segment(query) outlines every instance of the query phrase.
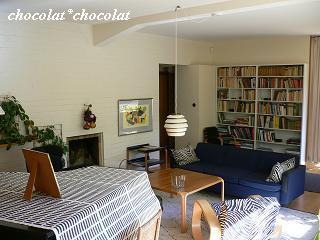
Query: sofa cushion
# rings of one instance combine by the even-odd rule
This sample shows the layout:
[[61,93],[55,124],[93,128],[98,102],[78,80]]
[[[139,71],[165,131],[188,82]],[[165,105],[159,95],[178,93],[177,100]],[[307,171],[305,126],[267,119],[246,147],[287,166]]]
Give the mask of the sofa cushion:
[[248,177],[250,178],[243,178],[239,179],[239,184],[244,186],[262,190],[267,191],[276,192],[281,191],[281,183],[267,182],[263,179],[256,179],[252,178]]
[[205,162],[199,161],[201,162],[196,162],[185,165],[179,166],[179,168],[187,170],[194,171],[202,173],[208,174],[208,171],[211,167],[212,169],[212,164]]
[[225,152],[223,147],[220,145],[209,143],[198,143],[195,151],[197,155],[201,162],[209,162],[216,165],[221,165],[221,164],[223,161]]
[[224,149],[225,153],[224,158],[222,164],[225,166],[243,169],[254,171],[256,170],[256,165],[258,160],[255,151],[248,149],[234,148],[236,147],[230,146],[225,146]]
[[256,150],[257,158],[260,161],[257,161],[256,170],[256,171],[260,172],[264,172],[269,174],[272,168],[277,162],[281,163],[293,157],[292,155],[288,154],[272,152],[260,151]]
[[233,183],[238,184],[239,182],[239,177],[244,177],[251,174],[251,172],[247,170],[241,169],[232,168],[224,166],[218,166],[211,163],[205,162],[199,161],[201,162],[197,162],[182,166],[179,166],[180,168],[192,171],[194,171],[206,174],[222,177],[225,182]]
[[209,174],[215,175],[223,178],[225,182],[233,183],[237,184],[239,183],[239,179],[240,177],[244,177],[250,174],[250,171],[248,170],[243,169],[235,168],[224,166],[215,166],[211,168],[206,172]]

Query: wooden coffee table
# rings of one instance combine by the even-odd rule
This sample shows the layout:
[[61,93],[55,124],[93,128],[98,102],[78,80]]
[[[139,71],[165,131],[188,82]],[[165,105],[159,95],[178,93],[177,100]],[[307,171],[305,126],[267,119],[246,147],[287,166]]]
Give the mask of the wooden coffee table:
[[[181,200],[181,232],[183,233],[187,231],[186,216],[186,212],[187,196],[214,185],[220,183],[222,184],[221,189],[221,200],[224,201],[224,181],[221,177],[209,175],[191,171],[175,168],[170,168],[163,170],[149,174],[149,178],[152,188],[156,189],[160,191],[180,196]],[[186,179],[184,188],[179,190],[171,186],[171,174],[182,174],[186,176]]]

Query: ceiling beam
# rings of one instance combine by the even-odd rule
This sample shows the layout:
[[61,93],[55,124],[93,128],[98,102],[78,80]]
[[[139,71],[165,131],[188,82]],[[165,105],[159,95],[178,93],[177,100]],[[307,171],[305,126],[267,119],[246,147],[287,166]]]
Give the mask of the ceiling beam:
[[[289,5],[305,2],[315,1],[313,0],[231,0],[194,7],[178,9],[178,21],[193,20],[199,18],[211,17],[212,16],[238,13],[280,6]],[[93,35],[93,41],[94,45],[102,45],[111,41],[124,34],[136,31],[147,26],[173,22],[176,20],[176,15],[173,9],[173,11],[138,17],[126,21],[105,23],[93,25],[92,29]]]

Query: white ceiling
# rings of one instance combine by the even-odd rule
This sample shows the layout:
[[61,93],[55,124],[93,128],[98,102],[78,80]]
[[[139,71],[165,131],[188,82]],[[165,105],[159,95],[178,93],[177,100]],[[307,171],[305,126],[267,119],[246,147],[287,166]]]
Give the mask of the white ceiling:
[[227,0],[0,0],[0,12],[8,13],[14,11],[18,8],[22,10],[26,10],[34,12],[51,8],[55,10],[66,10],[71,9],[75,10],[84,8],[89,12],[101,12],[105,11],[109,12],[116,8],[124,12],[131,11],[130,17],[134,17],[153,14],[162,12],[173,11],[177,5],[181,5],[185,8],[213,3],[229,1]]
[[[239,13],[232,13],[220,16],[212,16],[212,17],[199,20],[186,21],[178,23],[178,34],[179,38],[210,41],[222,39],[226,39],[246,37],[270,36],[311,35],[320,35],[320,0],[292,5],[274,7],[261,10],[257,10]],[[142,32],[170,36],[174,36],[175,32],[174,22],[165,24],[150,26],[140,30]],[[183,10],[180,10],[180,15],[184,15]]]

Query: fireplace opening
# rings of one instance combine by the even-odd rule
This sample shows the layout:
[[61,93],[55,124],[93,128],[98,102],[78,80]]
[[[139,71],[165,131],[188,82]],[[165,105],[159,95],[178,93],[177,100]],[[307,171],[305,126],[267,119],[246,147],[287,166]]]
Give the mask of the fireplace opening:
[[67,138],[69,148],[69,152],[68,167],[79,167],[95,165],[102,165],[103,154],[102,147],[102,133],[97,134],[93,134],[71,137]]

